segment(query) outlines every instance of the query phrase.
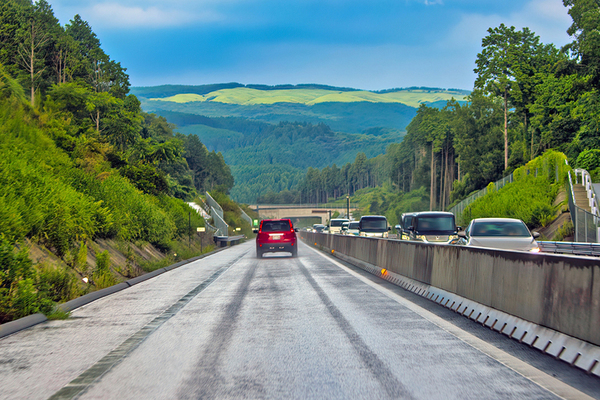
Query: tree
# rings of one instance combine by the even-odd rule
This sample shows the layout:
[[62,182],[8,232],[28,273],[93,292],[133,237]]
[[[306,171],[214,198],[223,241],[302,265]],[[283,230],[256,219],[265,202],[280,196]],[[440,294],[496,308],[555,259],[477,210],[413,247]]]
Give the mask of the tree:
[[590,75],[594,78],[591,83],[595,87],[600,81],[600,7],[597,0],[563,0],[563,4],[569,8],[568,13],[572,18],[573,22],[567,31],[569,35],[574,37],[574,41],[563,48],[572,53],[582,70],[584,75]]
[[482,39],[482,52],[477,55],[476,66],[478,67],[473,71],[478,74],[475,83],[475,88],[483,89],[485,92],[502,97],[504,108],[504,168],[508,170],[508,127],[509,95],[515,80],[514,71],[517,59],[518,47],[521,40],[521,35],[512,27],[508,28],[502,23],[498,28],[488,28],[489,35]]
[[54,17],[53,12],[49,4],[44,0],[39,0],[26,11],[26,24],[22,26],[20,35],[21,39],[21,43],[18,49],[19,61],[29,76],[31,106],[35,106],[35,92],[41,78],[46,69],[46,60],[49,56],[50,50],[53,46],[53,39],[52,32],[58,25],[58,20]]

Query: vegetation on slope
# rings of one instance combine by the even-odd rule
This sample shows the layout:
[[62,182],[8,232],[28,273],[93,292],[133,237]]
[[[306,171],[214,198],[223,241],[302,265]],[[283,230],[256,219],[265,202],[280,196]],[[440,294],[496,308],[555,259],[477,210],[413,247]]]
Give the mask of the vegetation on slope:
[[[77,16],[64,27],[60,26],[46,0],[35,2],[8,0],[0,5],[1,46],[0,51],[0,323],[34,312],[51,313],[55,304],[94,289],[108,286],[154,268],[150,261],[137,259],[134,249],[153,247],[163,252],[159,257],[171,263],[182,251],[189,256],[197,246],[187,241],[191,230],[205,223],[184,201],[195,197],[198,191],[212,189],[229,190],[233,185],[233,178],[221,154],[208,151],[196,136],[176,134],[164,118],[142,112],[137,97],[128,94],[129,82],[124,69],[104,53],[97,38],[87,23]],[[106,249],[109,242],[122,249],[120,254],[127,259],[122,268],[114,266]],[[50,254],[46,263],[34,264],[28,255],[30,245],[32,250]]]

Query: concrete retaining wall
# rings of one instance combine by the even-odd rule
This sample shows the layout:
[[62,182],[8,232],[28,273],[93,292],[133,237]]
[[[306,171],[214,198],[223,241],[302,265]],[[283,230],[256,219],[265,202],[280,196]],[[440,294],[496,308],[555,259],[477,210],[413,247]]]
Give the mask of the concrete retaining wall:
[[302,232],[301,236],[307,243],[345,254],[378,267],[447,291],[537,324],[600,346],[600,259],[548,254],[535,254],[487,249],[481,249],[410,242]]

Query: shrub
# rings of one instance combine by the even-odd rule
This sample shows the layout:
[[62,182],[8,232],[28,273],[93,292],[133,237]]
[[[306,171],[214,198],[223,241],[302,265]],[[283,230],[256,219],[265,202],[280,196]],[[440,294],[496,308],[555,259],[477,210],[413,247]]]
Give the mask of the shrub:
[[590,172],[600,168],[600,149],[588,149],[590,150],[585,150],[581,152],[577,158],[576,163],[578,168],[584,169]]
[[94,271],[92,279],[97,289],[101,289],[115,285],[117,282],[114,276],[111,271],[110,266],[110,253],[106,250],[96,255],[96,267]]

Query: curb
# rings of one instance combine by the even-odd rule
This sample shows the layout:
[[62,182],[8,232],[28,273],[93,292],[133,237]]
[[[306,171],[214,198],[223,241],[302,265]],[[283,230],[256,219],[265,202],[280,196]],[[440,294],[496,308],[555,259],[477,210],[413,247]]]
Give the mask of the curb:
[[[228,248],[228,247],[218,248],[212,251],[190,259],[178,262],[167,267],[162,268],[128,280],[110,287],[95,291],[64,303],[58,306],[63,312],[68,312],[106,296],[110,295],[127,288],[187,264],[217,253]],[[17,332],[47,321],[45,314],[37,313],[9,322],[0,325],[0,338],[5,337]]]

